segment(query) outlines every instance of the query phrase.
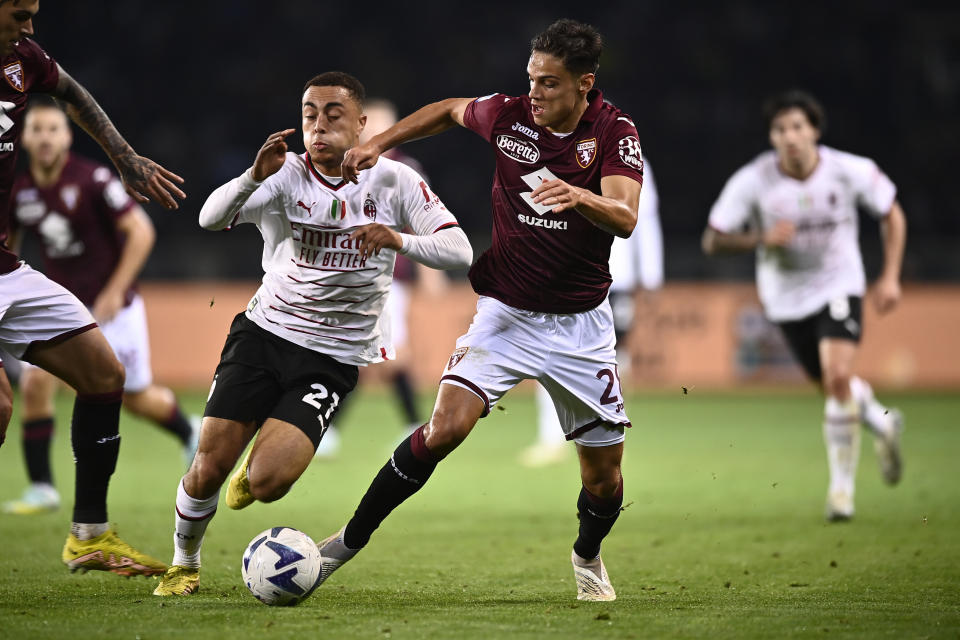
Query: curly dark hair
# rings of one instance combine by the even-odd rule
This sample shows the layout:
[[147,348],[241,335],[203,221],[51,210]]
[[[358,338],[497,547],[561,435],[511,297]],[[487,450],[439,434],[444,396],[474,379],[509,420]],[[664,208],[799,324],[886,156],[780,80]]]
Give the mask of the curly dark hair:
[[768,131],[776,115],[785,110],[795,108],[802,110],[813,127],[824,133],[826,126],[826,117],[824,109],[818,100],[811,94],[805,91],[797,89],[792,89],[772,96],[765,101],[762,108],[764,118]]
[[316,86],[332,86],[341,87],[347,90],[358,105],[362,106],[366,98],[366,93],[363,84],[355,77],[347,73],[339,71],[329,71],[320,74],[307,81],[303,88],[304,93],[309,87]]
[[565,68],[574,74],[596,73],[599,66],[599,60],[602,50],[602,38],[599,32],[591,25],[564,18],[556,21],[531,41],[531,53],[538,52],[549,54],[561,60]]

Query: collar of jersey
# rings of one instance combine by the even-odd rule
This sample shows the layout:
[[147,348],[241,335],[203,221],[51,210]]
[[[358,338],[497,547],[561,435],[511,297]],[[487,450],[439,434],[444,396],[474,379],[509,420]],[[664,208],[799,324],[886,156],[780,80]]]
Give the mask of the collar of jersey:
[[315,168],[307,152],[305,152],[303,158],[308,170],[321,184],[330,189],[336,191],[349,183],[345,180],[342,180],[340,184],[335,185],[326,180]]

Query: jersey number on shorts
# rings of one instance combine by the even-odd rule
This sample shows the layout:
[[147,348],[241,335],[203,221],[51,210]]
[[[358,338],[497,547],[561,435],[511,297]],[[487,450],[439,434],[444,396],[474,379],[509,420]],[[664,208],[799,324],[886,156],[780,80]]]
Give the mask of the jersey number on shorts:
[[621,393],[619,376],[615,366],[614,370],[608,369],[603,369],[596,373],[597,380],[607,379],[607,385],[600,399],[601,405],[616,403],[618,412],[623,410],[624,406],[618,395],[610,394],[616,382],[618,390]]
[[329,399],[329,405],[326,409],[326,412],[318,414],[317,418],[325,428],[330,417],[336,409],[340,400],[339,395],[335,392],[330,394],[324,385],[317,383],[313,383],[310,388],[317,390],[315,393],[309,393],[302,397],[302,401],[322,412],[324,409],[324,400]]

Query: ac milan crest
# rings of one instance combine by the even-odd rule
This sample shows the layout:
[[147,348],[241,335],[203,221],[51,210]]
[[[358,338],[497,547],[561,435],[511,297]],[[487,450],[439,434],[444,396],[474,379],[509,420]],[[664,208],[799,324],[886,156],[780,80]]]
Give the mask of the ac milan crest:
[[456,366],[463,358],[467,353],[469,351],[469,347],[460,347],[455,349],[450,357],[449,362],[448,360],[447,370],[450,370]]
[[23,70],[21,62],[19,60],[9,64],[4,67],[4,74],[9,84],[15,89],[20,92],[24,92],[23,77]]
[[579,141],[576,145],[576,156],[578,164],[582,168],[587,168],[592,162],[596,154],[597,146],[597,142],[596,138],[591,138],[591,139]]
[[372,221],[375,221],[377,212],[377,208],[375,203],[369,195],[368,195],[363,204],[363,211],[364,215]]

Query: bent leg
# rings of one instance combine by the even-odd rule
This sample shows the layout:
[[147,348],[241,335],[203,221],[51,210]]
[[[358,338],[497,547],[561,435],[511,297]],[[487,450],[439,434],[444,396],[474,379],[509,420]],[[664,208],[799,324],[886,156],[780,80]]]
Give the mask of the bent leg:
[[5,440],[8,425],[12,417],[13,403],[13,394],[12,389],[1,362],[0,363],[0,447]]
[[175,395],[171,389],[154,384],[152,384],[141,390],[124,392],[124,408],[136,415],[147,419],[177,437],[183,445],[187,445],[192,435],[193,430],[188,419],[181,411]]
[[574,544],[574,550],[581,558],[590,559],[599,556],[601,543],[612,528],[619,515],[623,500],[623,481],[621,471],[623,444],[621,443],[600,447],[577,446],[580,464],[582,487],[577,503],[580,522],[578,537]]
[[54,406],[53,401],[59,381],[51,374],[36,367],[25,366],[21,378],[20,385],[23,402],[22,417],[23,451],[29,479],[32,484],[40,483],[49,485],[53,484],[50,460],[50,447],[54,430]]
[[342,542],[351,550],[363,548],[380,524],[395,508],[422,488],[439,462],[464,440],[485,410],[485,403],[474,393],[458,386],[442,383],[430,423],[418,429],[398,446],[390,459],[382,468],[371,484],[344,530]]
[[311,440],[300,428],[286,421],[270,418],[263,425],[251,451],[247,472],[251,494],[260,502],[272,502],[284,496],[306,469],[313,458],[315,448]]

